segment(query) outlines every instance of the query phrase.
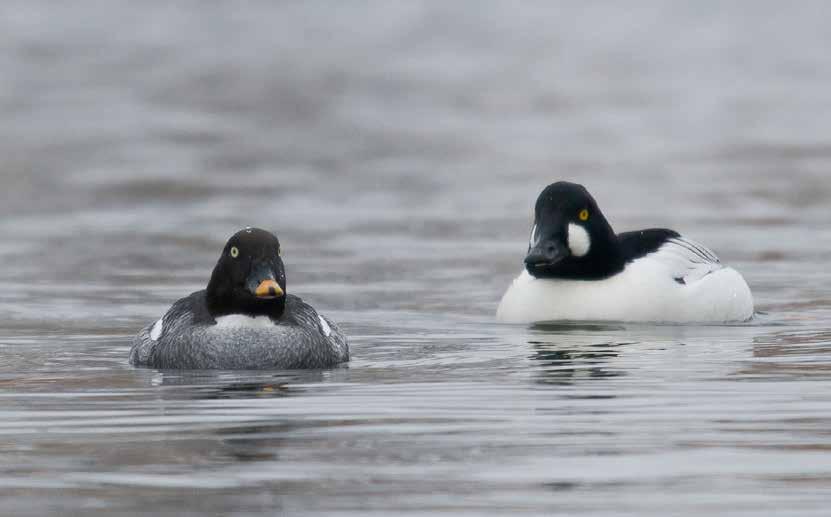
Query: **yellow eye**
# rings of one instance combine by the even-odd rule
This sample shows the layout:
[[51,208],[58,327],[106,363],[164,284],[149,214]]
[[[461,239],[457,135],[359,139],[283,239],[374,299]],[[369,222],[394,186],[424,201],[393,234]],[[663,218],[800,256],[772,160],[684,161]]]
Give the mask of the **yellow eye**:
[[280,256],[281,256],[281,248],[278,248],[277,251],[277,255]]
[[230,256],[231,254],[232,258],[236,258],[239,256],[239,252],[238,248],[234,246],[235,247],[232,247],[230,251]]
[[578,216],[581,221],[587,221],[589,217],[589,211],[586,209],[584,209],[580,211]]

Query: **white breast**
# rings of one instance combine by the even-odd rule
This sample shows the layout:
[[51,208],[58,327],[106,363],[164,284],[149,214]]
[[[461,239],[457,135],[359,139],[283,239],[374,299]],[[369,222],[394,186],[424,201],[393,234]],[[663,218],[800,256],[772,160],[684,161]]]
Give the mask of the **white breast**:
[[744,321],[752,317],[754,311],[752,295],[742,276],[732,268],[723,266],[711,252],[684,239],[674,239],[663,246],[656,252],[629,263],[622,272],[607,279],[594,281],[537,279],[524,271],[513,282],[504,295],[497,311],[497,319],[511,323],[525,323],[556,320],[670,322],[675,323]]
[[253,317],[240,314],[233,314],[222,316],[216,318],[216,328],[267,328],[275,326],[274,322],[269,317],[264,315]]

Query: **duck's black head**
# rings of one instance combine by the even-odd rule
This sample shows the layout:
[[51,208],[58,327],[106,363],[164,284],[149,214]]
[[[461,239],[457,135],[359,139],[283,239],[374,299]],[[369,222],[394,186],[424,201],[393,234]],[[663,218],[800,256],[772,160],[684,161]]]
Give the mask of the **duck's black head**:
[[280,256],[280,243],[276,236],[265,230],[254,228],[247,228],[238,232],[229,239],[213,271],[206,293],[208,308],[213,318],[230,314],[244,314],[252,316],[266,315],[276,319],[281,316],[285,308],[286,286],[284,266]]
[[531,233],[528,252],[525,258],[525,266],[528,273],[537,278],[555,278],[592,280],[605,278],[622,270],[624,262],[615,233],[603,215],[594,199],[582,185],[561,181],[547,186],[538,197],[535,208],[535,218]]

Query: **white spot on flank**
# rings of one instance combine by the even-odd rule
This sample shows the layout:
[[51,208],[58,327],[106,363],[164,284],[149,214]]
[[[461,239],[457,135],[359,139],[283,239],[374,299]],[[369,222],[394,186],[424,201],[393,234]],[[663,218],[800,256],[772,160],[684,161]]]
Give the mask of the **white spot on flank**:
[[326,337],[329,337],[331,333],[331,329],[327,322],[326,321],[322,316],[318,315],[318,316],[321,326],[323,332]]
[[590,236],[583,226],[572,223],[568,224],[568,246],[573,256],[582,257],[588,253],[591,245]]
[[274,326],[273,322],[269,317],[264,315],[253,317],[242,314],[233,314],[231,315],[227,315],[216,318],[216,327],[236,327],[259,328],[266,328]]
[[532,248],[533,247],[537,244],[537,237],[536,233],[537,227],[536,223],[532,228],[529,240],[529,244]]
[[159,318],[161,319],[157,320],[151,329],[150,336],[151,340],[157,341],[161,335],[163,330],[163,318]]

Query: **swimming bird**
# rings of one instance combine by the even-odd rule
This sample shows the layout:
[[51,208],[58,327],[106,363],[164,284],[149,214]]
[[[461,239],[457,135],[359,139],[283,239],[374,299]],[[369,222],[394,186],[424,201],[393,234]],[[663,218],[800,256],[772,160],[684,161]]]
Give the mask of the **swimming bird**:
[[286,292],[286,280],[279,239],[265,229],[247,228],[236,233],[227,241],[206,288],[179,300],[157,321],[143,328],[135,338],[130,355],[130,364],[165,369],[288,369],[329,367],[349,360],[349,351],[346,339],[337,326],[299,298]]
[[669,229],[649,229],[616,234],[591,195],[582,185],[560,181],[546,187],[536,201],[534,222],[522,273],[509,286],[497,308],[497,319],[504,322],[519,323],[568,320],[575,321],[615,321],[669,323],[714,323],[747,321],[755,314],[752,293],[740,273],[724,265],[714,253],[704,246]]

